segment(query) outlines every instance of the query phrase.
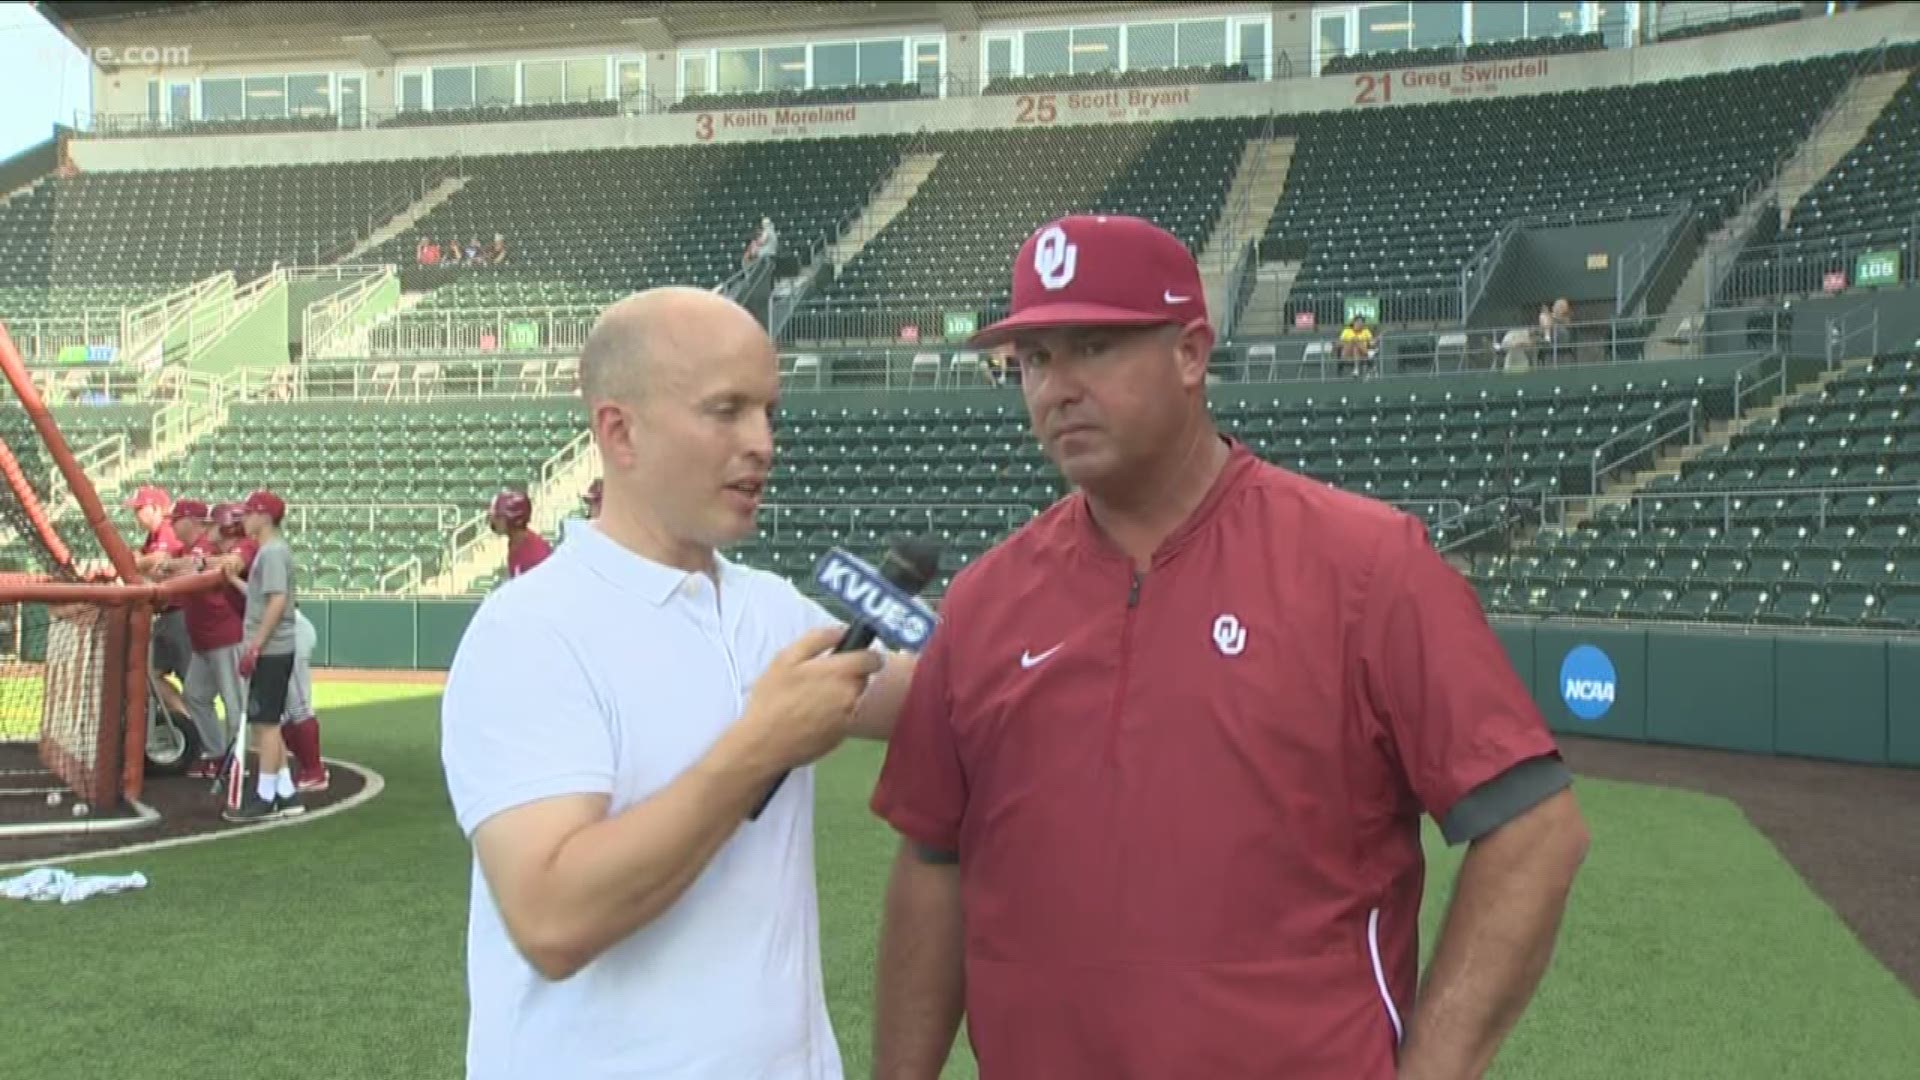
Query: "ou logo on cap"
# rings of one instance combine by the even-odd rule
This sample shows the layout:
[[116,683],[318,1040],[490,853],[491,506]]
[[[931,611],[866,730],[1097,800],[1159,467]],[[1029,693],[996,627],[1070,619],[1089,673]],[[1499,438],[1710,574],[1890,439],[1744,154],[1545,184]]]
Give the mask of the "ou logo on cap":
[[1233,614],[1223,614],[1214,621],[1212,629],[1212,638],[1217,649],[1225,656],[1236,656],[1243,652],[1246,645],[1247,630]]
[[1054,224],[1041,233],[1034,250],[1034,268],[1042,285],[1050,291],[1063,288],[1073,280],[1077,263],[1077,246],[1069,241],[1063,227]]

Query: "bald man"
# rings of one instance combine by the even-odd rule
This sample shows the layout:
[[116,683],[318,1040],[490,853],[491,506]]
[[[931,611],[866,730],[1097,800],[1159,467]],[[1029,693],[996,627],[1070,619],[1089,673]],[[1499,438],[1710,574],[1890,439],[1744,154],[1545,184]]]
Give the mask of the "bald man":
[[[668,1076],[681,1080],[837,1080],[843,1068],[825,1006],[813,869],[813,763],[850,734],[886,738],[906,691],[911,660],[870,651],[831,653],[844,628],[782,578],[723,559],[717,550],[751,534],[773,458],[772,416],[780,387],[774,345],[746,310],[709,291],[661,288],[611,306],[593,328],[581,359],[581,391],[605,473],[600,517],[570,523],[567,542],[537,568],[508,582],[485,601],[457,649],[443,703],[443,762],[458,821],[474,848],[467,955],[470,1008],[466,1071],[470,1080]],[[747,822],[749,810],[787,769],[794,770],[760,818]]]

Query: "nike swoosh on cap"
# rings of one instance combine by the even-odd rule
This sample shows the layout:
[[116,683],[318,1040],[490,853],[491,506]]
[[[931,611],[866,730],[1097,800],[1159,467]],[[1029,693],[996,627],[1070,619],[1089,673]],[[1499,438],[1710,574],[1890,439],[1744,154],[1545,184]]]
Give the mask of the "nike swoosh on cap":
[[1163,294],[1163,301],[1170,304],[1184,303],[1189,302],[1192,298],[1188,296],[1177,296],[1170,291],[1165,291]]

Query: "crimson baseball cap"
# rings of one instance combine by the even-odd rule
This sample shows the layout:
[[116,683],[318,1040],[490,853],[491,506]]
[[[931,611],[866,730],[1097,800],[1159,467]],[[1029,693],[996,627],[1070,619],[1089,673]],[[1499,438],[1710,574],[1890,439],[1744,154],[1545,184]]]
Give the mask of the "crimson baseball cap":
[[1194,256],[1178,238],[1145,219],[1119,215],[1068,215],[1044,225],[1027,238],[1014,258],[1010,315],[972,335],[969,345],[993,346],[1022,330],[1070,326],[1148,327],[1158,325],[1184,325],[1208,319],[1203,283]]
[[163,509],[169,506],[172,500],[168,492],[162,487],[151,485],[146,485],[138,488],[125,503],[125,508],[136,510],[150,507]]
[[242,504],[243,513],[260,513],[268,515],[276,524],[280,523],[285,513],[285,503],[278,495],[266,490],[257,490],[249,495]]
[[209,508],[204,502],[190,499],[182,499],[174,504],[170,517],[175,521],[185,520],[208,521],[212,515]]

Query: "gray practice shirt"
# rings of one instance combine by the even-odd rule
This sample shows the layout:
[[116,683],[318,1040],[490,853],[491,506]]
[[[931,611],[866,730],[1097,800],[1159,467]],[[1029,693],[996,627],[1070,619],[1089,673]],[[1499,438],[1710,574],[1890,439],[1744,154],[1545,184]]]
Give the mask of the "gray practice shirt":
[[253,561],[247,580],[244,631],[250,641],[260,626],[269,598],[276,594],[286,594],[287,601],[277,624],[267,636],[261,651],[264,655],[292,654],[295,650],[296,634],[294,572],[291,548],[281,539],[277,537],[260,547]]

